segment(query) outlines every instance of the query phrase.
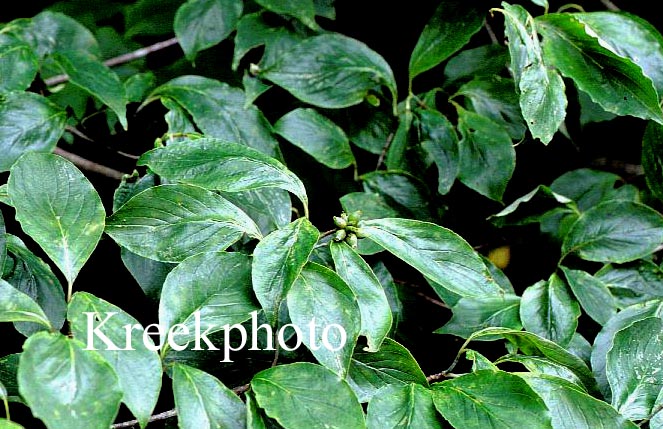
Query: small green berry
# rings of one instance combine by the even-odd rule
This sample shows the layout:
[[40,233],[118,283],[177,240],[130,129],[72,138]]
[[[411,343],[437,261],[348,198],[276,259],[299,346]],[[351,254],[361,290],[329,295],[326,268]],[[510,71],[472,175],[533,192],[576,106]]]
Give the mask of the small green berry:
[[361,228],[356,228],[356,230],[354,232],[358,239],[359,238],[365,238],[366,236],[365,232],[363,232]]
[[357,210],[349,215],[348,220],[348,224],[349,224],[356,227],[361,218],[362,212],[361,210]]
[[352,248],[356,248],[358,244],[358,240],[357,236],[353,233],[349,233],[351,234],[347,234],[347,236],[345,239],[346,243],[352,247]]
[[346,228],[347,224],[347,219],[341,218],[343,217],[334,216],[333,219],[334,223],[337,227],[342,229]]
[[345,230],[341,229],[341,230],[336,231],[333,237],[333,240],[337,242],[344,241],[342,240],[346,239],[347,234]]

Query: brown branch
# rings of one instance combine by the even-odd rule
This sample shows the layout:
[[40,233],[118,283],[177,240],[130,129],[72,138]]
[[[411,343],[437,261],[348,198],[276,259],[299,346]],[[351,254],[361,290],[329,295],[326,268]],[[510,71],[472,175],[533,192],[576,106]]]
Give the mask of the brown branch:
[[601,0],[601,2],[608,10],[617,12],[621,10],[618,6],[617,6],[610,0]]
[[125,174],[125,173],[115,170],[111,168],[94,162],[60,148],[56,147],[53,152],[54,153],[67,159],[82,169],[100,174],[117,180],[121,180]]
[[379,169],[383,162],[389,148],[390,147],[394,137],[394,133],[390,133],[387,138],[377,162],[376,169],[377,170]]
[[[162,41],[139,49],[135,51],[112,58],[105,61],[104,64],[109,67],[113,67],[119,65],[133,61],[144,57],[151,53],[164,49],[177,44],[178,42],[176,37]],[[65,74],[60,74],[47,79],[44,82],[48,87],[67,82],[70,78]]]

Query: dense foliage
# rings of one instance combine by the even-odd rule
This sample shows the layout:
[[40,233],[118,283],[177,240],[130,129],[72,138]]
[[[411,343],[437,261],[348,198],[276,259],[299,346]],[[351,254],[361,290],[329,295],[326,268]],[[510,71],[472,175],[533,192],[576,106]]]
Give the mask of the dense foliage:
[[333,0],[140,0],[133,2],[53,2],[29,14],[0,23],[0,313],[3,352],[0,361],[0,429],[44,426],[50,429],[126,427],[340,429],[369,428],[663,428],[663,206],[663,37],[653,24],[606,1],[553,7],[545,0],[495,3],[447,0],[408,11],[418,24],[384,41],[358,27]]

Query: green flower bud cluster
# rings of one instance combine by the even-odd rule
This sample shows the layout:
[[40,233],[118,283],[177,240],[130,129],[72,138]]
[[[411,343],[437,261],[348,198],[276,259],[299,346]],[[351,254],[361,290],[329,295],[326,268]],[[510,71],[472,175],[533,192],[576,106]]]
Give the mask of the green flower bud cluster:
[[339,216],[334,216],[333,219],[335,225],[338,229],[333,236],[333,240],[337,242],[344,241],[353,248],[357,247],[359,237],[360,238],[364,238],[365,236],[361,230],[360,225],[362,213],[360,209],[350,214],[344,212]]

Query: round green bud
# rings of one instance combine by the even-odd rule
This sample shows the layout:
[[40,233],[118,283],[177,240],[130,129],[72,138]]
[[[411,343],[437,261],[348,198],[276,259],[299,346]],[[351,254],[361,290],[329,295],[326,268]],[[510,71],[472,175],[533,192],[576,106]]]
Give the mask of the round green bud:
[[336,231],[333,237],[333,240],[337,242],[343,241],[346,238],[347,234],[345,230],[341,229],[341,230]]
[[338,216],[334,216],[333,219],[334,223],[337,227],[342,229],[347,227],[347,220],[343,218]]
[[352,247],[352,248],[356,248],[358,244],[358,239],[356,234],[352,233],[348,234],[347,233],[347,237],[345,239],[346,243]]
[[349,215],[348,220],[348,224],[349,224],[356,227],[361,218],[362,212],[361,210],[357,210]]

